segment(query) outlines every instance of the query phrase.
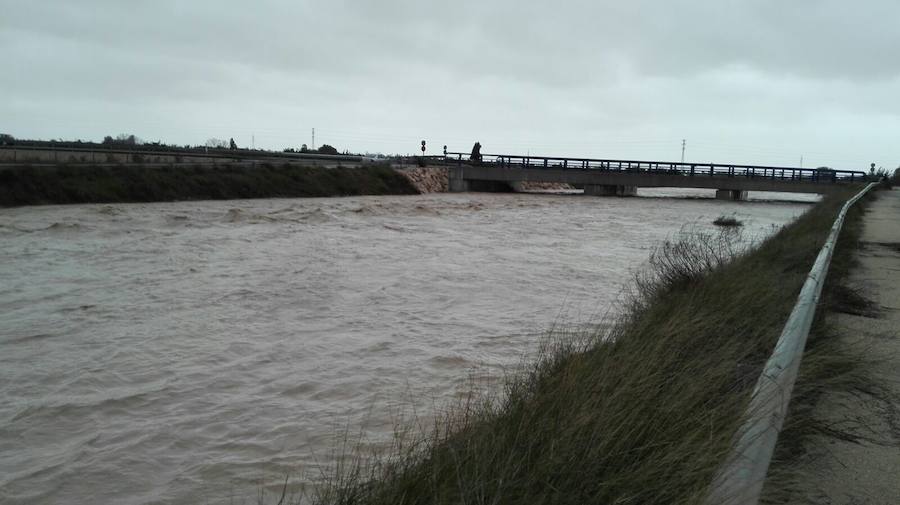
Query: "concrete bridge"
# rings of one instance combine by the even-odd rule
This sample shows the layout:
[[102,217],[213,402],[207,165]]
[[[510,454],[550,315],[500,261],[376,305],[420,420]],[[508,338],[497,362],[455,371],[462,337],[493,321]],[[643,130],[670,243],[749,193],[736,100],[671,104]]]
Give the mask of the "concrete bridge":
[[444,160],[449,169],[449,187],[451,192],[474,191],[508,191],[523,181],[566,183],[585,190],[585,194],[601,196],[634,196],[638,187],[672,187],[717,189],[717,199],[745,200],[748,191],[765,191],[811,193],[825,194],[850,184],[865,182],[866,172],[840,170],[744,165],[732,165],[674,162],[541,157],[508,155],[484,155],[479,162],[470,161],[465,153],[447,153]]

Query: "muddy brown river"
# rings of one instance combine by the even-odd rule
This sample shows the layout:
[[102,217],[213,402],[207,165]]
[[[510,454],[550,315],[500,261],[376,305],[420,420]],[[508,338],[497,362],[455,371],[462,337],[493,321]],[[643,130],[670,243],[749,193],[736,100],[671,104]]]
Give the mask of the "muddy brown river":
[[474,388],[490,389],[534,350],[543,332],[553,324],[588,325],[605,315],[654,246],[687,224],[710,230],[717,215],[734,215],[745,222],[745,235],[762,237],[806,210],[810,196],[751,194],[794,201],[725,202],[702,198],[708,191],[644,191],[639,198],[599,198],[571,195],[473,194],[27,207],[0,210],[0,504],[55,504],[254,503],[261,482],[271,492],[288,473],[295,484],[310,483],[333,460],[334,440],[347,430],[375,444],[390,437],[395,420],[412,412],[423,417]]

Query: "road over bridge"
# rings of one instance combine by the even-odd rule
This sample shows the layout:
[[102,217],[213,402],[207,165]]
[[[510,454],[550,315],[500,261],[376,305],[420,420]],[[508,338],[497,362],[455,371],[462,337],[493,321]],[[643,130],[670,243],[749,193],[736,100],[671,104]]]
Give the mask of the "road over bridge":
[[676,187],[717,189],[717,198],[739,200],[745,199],[748,191],[766,191],[826,194],[849,184],[863,183],[866,178],[865,172],[840,170],[746,165],[574,158],[563,158],[511,155],[483,155],[481,161],[470,161],[465,153],[447,153],[444,160],[449,165],[449,191],[495,191],[513,187],[522,181],[566,183],[584,189],[585,194],[603,196],[634,196],[638,187]]

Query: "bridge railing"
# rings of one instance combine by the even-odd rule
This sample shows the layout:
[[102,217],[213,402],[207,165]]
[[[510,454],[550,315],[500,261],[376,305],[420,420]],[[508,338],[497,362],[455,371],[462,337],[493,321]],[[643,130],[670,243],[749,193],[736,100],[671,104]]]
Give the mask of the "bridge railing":
[[250,149],[204,148],[179,148],[172,146],[159,147],[151,144],[128,147],[97,145],[86,147],[60,147],[20,145],[0,146],[0,163],[65,162],[103,162],[110,156],[129,157],[140,159],[150,159],[164,157],[180,158],[184,161],[190,161],[194,158],[214,159],[223,161],[234,160],[243,160],[247,161],[268,159],[275,160],[305,160],[361,162],[364,157],[357,155],[331,155],[327,154],[284,152]]
[[[531,169],[573,169],[651,173],[695,177],[736,177],[785,180],[824,183],[845,182],[862,182],[866,180],[866,172],[858,171],[771,166],[655,161],[602,159],[496,154],[484,154],[478,164],[506,168]],[[467,153],[449,152],[444,156],[445,162],[461,164],[472,163]]]

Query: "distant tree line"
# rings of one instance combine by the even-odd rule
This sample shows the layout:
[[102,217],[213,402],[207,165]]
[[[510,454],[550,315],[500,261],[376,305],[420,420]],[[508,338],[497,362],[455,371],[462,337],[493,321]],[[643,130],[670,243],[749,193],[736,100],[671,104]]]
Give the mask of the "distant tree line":
[[[328,144],[324,144],[317,149],[309,149],[306,144],[302,144],[301,148],[298,150],[291,148],[284,149],[283,152],[290,153],[302,153],[317,154],[336,155],[340,154],[338,150],[334,147]],[[349,154],[347,151],[343,154]]]
[[132,146],[141,145],[145,143],[140,139],[132,134],[119,134],[114,138],[111,136],[105,136],[103,140],[102,144],[107,145],[117,145]]
[[191,145],[169,145],[160,141],[150,142],[145,141],[135,135],[122,133],[114,137],[109,135],[105,136],[101,142],[87,141],[79,139],[75,140],[54,139],[46,140],[18,139],[8,134],[0,134],[0,145],[31,147],[63,148],[98,149],[161,150],[176,150],[192,149]]
[[[209,139],[202,145],[185,145],[167,144],[160,141],[148,142],[133,134],[122,133],[115,136],[106,135],[100,143],[91,141],[54,139],[48,140],[38,140],[16,139],[11,134],[1,133],[0,138],[0,146],[11,146],[61,148],[99,149],[118,149],[156,151],[197,151],[201,150],[205,152],[212,150],[238,150],[247,151],[251,149],[239,147],[232,137],[227,141],[214,137]],[[335,155],[341,154],[335,147],[325,144],[316,149],[309,149],[305,143],[299,149],[289,148],[282,151],[289,153],[301,153]],[[342,154],[351,154],[348,150]]]

